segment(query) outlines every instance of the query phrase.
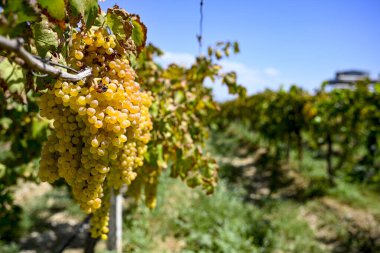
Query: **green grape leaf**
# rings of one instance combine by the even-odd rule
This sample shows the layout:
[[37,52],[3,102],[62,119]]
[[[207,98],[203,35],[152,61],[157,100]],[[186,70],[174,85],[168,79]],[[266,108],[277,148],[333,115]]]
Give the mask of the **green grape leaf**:
[[140,17],[137,15],[132,15],[128,14],[125,10],[119,8],[116,4],[112,9],[108,9],[105,23],[117,37],[119,42],[125,47],[129,48],[129,51],[136,51],[137,55],[145,47],[147,30],[146,26],[140,21]]
[[378,93],[380,93],[380,83],[375,83],[374,86],[374,90]]
[[212,47],[208,47],[208,56],[211,57],[213,53],[213,48]]
[[118,38],[123,40],[127,40],[132,34],[132,25],[129,18],[129,14],[123,10],[117,9],[116,10],[116,6],[112,9],[108,9],[107,15],[106,16],[105,23]]
[[176,104],[180,104],[184,101],[185,97],[185,93],[184,92],[179,90],[180,91],[176,91],[175,94],[174,99]]
[[219,60],[223,57],[222,54],[223,53],[219,50],[218,49],[215,53],[215,57]]
[[27,102],[24,86],[25,80],[25,76],[23,70],[19,65],[11,63],[8,59],[3,59],[0,63],[0,79],[4,80],[7,85],[6,90],[8,92],[13,96],[25,103]]
[[0,178],[4,177],[4,176],[6,173],[6,166],[4,164],[0,163]]
[[9,129],[9,128],[12,124],[12,119],[11,119],[7,117],[3,117],[1,118],[0,119],[0,125],[3,130],[5,130]]
[[132,33],[132,39],[134,42],[136,46],[137,50],[138,53],[142,51],[142,50],[145,46],[147,37],[147,29],[145,25],[140,21],[140,17],[137,15],[132,15],[131,19],[132,21],[133,26]]
[[157,164],[159,167],[166,168],[167,166],[167,164],[163,158],[163,147],[160,143],[160,145],[157,145]]
[[0,35],[6,35],[12,38],[15,37],[21,36],[25,34],[26,28],[26,22],[34,22],[40,19],[39,18],[37,7],[31,1],[19,0],[14,0],[10,1],[6,1],[3,8],[1,13],[3,17],[0,21]]
[[106,22],[106,14],[102,12],[103,13],[99,13],[99,16],[98,14],[94,22],[93,26],[100,27],[104,26],[104,25]]
[[187,185],[191,188],[194,188],[202,184],[202,179],[201,175],[197,174],[192,177],[188,178],[186,181]]
[[96,0],[69,0],[71,14],[75,17],[81,16],[83,19],[84,24],[85,22],[86,27],[90,27],[95,21],[99,11],[98,1]]
[[228,85],[232,85],[236,83],[236,80],[237,76],[235,72],[230,72],[226,74],[223,81],[225,83]]
[[44,130],[48,127],[49,123],[48,121],[44,121],[38,120],[35,118],[34,119],[33,117],[31,126],[32,136],[30,136],[34,139],[42,139],[45,137],[46,137]]
[[52,50],[56,50],[59,42],[57,33],[52,30],[49,26],[49,23],[45,20],[41,21],[32,25],[32,29],[35,41],[36,48],[38,52],[38,53],[41,57],[45,57],[48,51]]
[[136,68],[137,64],[137,60],[135,55],[133,54],[129,54],[128,57],[129,63],[130,61],[130,65],[132,68]]
[[14,18],[12,25],[17,25],[24,22],[32,22],[38,20],[38,15],[34,5],[32,5],[31,1],[19,0],[14,0],[10,1],[6,1],[6,3],[3,10],[4,12],[4,16],[8,18]]
[[57,0],[53,1],[49,0],[38,0],[39,5],[43,8],[46,9],[48,14],[55,19],[59,20],[63,20],[65,18],[66,14],[66,10],[65,1],[63,0]]
[[23,76],[22,68],[15,64],[11,63],[8,59],[4,59],[4,60],[0,62],[0,78],[2,78],[8,84],[8,88],[12,91],[16,91],[11,89],[13,85],[18,84],[23,82]]
[[241,97],[245,97],[246,95],[246,89],[243,87],[237,84],[237,76],[236,72],[232,71],[232,72],[227,73],[223,76],[222,83],[227,85],[230,94],[237,94]]
[[234,42],[233,44],[234,52],[235,54],[240,52],[240,50],[238,42]]

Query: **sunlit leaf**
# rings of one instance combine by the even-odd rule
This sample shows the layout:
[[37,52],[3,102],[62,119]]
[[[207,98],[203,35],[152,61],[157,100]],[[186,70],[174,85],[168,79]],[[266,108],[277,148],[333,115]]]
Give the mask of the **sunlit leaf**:
[[105,24],[111,29],[112,33],[123,40],[127,40],[132,34],[132,24],[130,20],[129,15],[127,12],[119,10],[114,8],[108,10],[105,21]]
[[240,51],[239,45],[238,42],[234,42],[233,47],[234,49],[234,53],[239,53]]
[[11,18],[15,18],[13,21],[12,25],[16,25],[25,22],[30,22],[38,20],[38,13],[36,13],[36,9],[34,9],[34,6],[29,2],[31,1],[21,0],[13,0],[9,1],[6,1],[6,3],[4,7],[4,13],[5,17]]
[[53,0],[55,1],[49,0],[38,0],[38,2],[42,8],[46,9],[49,15],[55,19],[59,20],[63,20],[65,18],[66,14],[66,5],[64,0]]
[[12,38],[22,36],[26,31],[26,22],[33,22],[39,20],[39,16],[36,8],[30,1],[24,0],[14,0],[10,1],[6,1],[4,7],[2,11],[3,20],[0,20],[0,35],[6,35]]
[[374,88],[377,93],[380,93],[380,83],[376,83],[375,85],[374,83]]
[[133,15],[132,18],[133,29],[132,32],[132,38],[136,46],[138,52],[139,52],[145,47],[147,36],[147,29],[145,25],[140,21],[140,17],[137,15]]
[[34,37],[36,48],[40,56],[45,57],[48,51],[57,49],[59,41],[58,42],[58,37],[57,33],[52,30],[49,26],[48,22],[44,19],[43,21],[33,24],[32,29]]
[[12,94],[12,96],[18,97],[23,103],[26,103],[25,90],[25,76],[23,70],[19,65],[11,63],[8,59],[5,59],[0,62],[0,78],[4,80],[7,86],[7,90]]
[[70,8],[72,16],[73,15],[76,17],[80,16],[84,19],[83,20],[87,27],[89,27],[94,23],[99,11],[98,1],[96,0],[69,0]]

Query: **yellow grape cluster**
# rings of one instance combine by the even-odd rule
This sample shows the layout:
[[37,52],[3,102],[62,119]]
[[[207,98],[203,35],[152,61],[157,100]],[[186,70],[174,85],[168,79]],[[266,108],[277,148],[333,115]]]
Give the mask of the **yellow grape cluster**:
[[149,176],[145,185],[144,192],[145,190],[145,204],[146,204],[148,208],[152,209],[156,207],[157,201],[157,192],[158,176],[160,175],[152,175],[154,176]]
[[157,202],[157,191],[158,179],[160,175],[161,171],[156,168],[158,167],[153,167],[148,165],[144,165],[144,173],[139,175],[132,183],[128,188],[128,195],[132,197],[136,200],[140,199],[143,190],[144,191],[145,201],[146,206],[151,209],[155,209]]
[[109,237],[107,235],[109,231],[108,225],[109,221],[110,196],[110,193],[109,188],[106,188],[104,197],[103,198],[104,203],[102,205],[99,209],[94,212],[91,218],[90,223],[90,231],[92,238],[96,238],[100,237],[101,239],[105,240]]
[[121,187],[123,183],[130,184],[137,176],[136,169],[143,164],[143,156],[147,149],[146,145],[150,139],[150,132],[152,125],[149,113],[151,102],[150,94],[140,91],[140,86],[135,80],[135,73],[125,58],[125,50],[117,42],[113,35],[108,35],[105,29],[74,34],[70,51],[72,56],[67,60],[75,69],[82,69],[86,67],[93,67],[93,76],[85,81],[73,82],[68,82],[57,80],[52,88],[40,97],[40,116],[54,120],[54,129],[43,147],[39,173],[41,181],[53,182],[59,178],[63,178],[71,187],[75,198],[85,212],[91,213],[102,207],[105,183],[116,189]]

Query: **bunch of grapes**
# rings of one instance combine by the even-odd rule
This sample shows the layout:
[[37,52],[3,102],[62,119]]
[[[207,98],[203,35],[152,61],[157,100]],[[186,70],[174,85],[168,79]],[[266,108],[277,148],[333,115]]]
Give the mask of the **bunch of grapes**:
[[[40,115],[53,120],[54,129],[43,147],[39,173],[41,181],[53,182],[62,177],[72,189],[73,196],[87,214],[95,212],[94,217],[99,217],[96,211],[101,211],[103,218],[107,212],[108,205],[105,205],[107,193],[103,192],[111,187],[118,189],[124,184],[129,184],[137,177],[137,168],[143,165],[143,156],[147,149],[146,145],[150,139],[150,132],[152,125],[149,113],[149,108],[151,104],[151,97],[149,93],[140,91],[140,86],[135,80],[136,76],[127,59],[125,49],[119,45],[113,35],[109,35],[105,29],[100,28],[94,31],[89,31],[85,33],[75,32],[70,50],[72,56],[67,60],[71,66],[79,70],[89,66],[93,69],[93,76],[85,81],[73,82],[68,82],[57,80],[51,89],[41,96],[40,103]],[[92,235],[98,236],[99,232]]]
[[97,238],[99,237],[104,240],[105,240],[109,237],[107,235],[109,231],[108,225],[109,219],[110,197],[110,192],[108,187],[105,188],[105,193],[103,199],[104,203],[102,205],[92,216],[90,222],[90,233],[93,238]]

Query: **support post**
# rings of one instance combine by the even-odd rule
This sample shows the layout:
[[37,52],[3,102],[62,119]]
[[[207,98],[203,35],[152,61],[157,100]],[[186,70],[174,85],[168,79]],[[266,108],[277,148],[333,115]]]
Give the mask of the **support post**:
[[329,183],[333,186],[335,184],[334,177],[334,172],[332,164],[333,146],[331,134],[329,133],[328,132],[326,140],[327,142],[327,153],[326,157],[327,161],[327,171]]
[[122,253],[122,192],[120,189],[116,194],[114,189],[112,189],[111,192],[111,203],[109,217],[110,215],[109,224],[109,232],[107,244],[107,249],[110,250],[114,251],[117,253]]

